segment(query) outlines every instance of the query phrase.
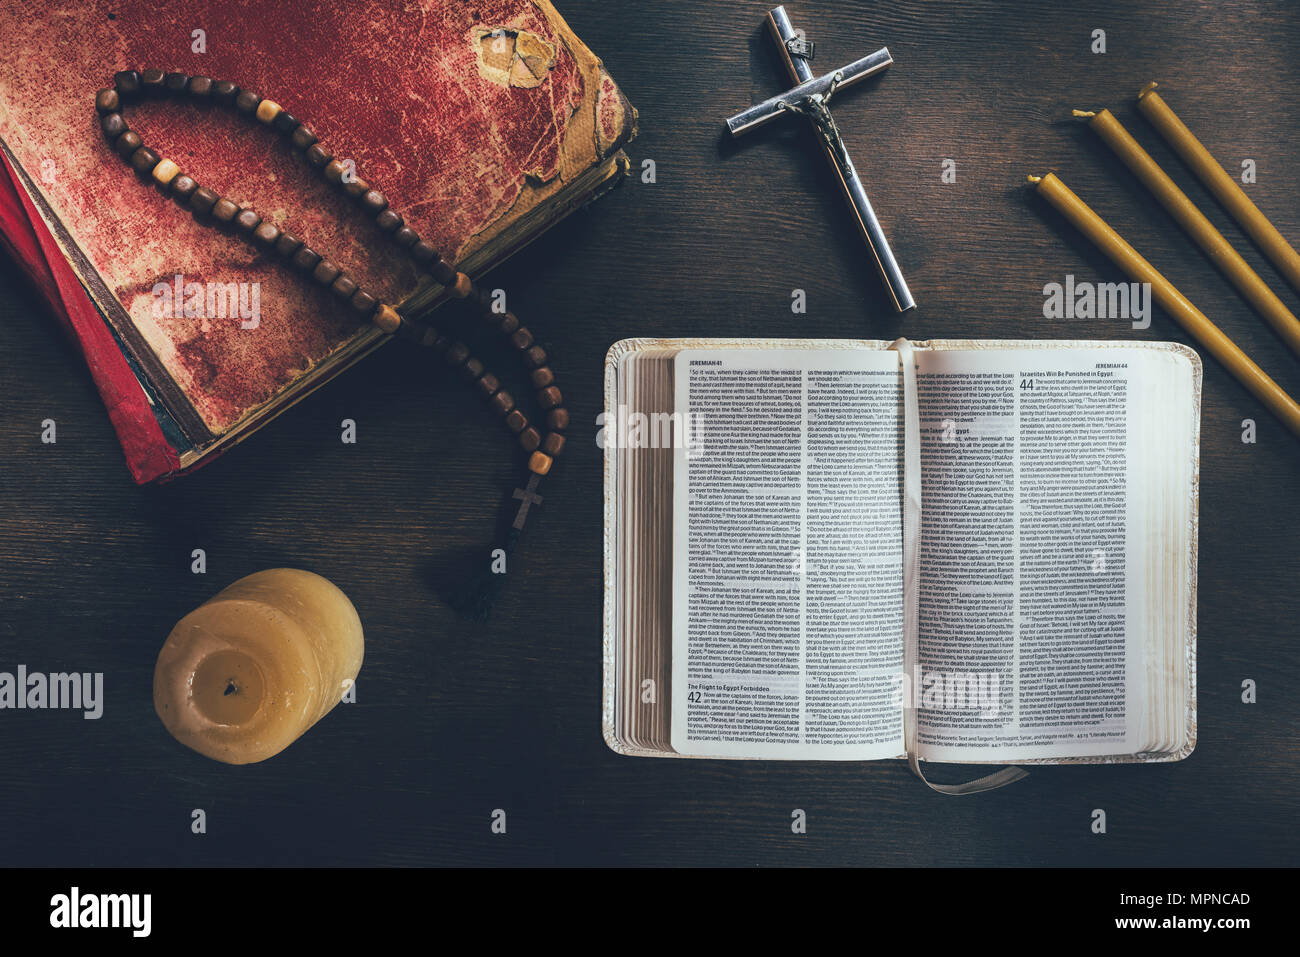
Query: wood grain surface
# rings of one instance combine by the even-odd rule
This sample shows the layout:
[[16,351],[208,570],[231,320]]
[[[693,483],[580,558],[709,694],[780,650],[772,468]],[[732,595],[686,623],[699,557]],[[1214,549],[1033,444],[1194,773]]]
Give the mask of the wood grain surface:
[[[1142,332],[1121,320],[1048,321],[1042,317],[1044,283],[1125,278],[1022,184],[1027,173],[1054,169],[1288,390],[1300,397],[1300,364],[1090,131],[1069,120],[1069,109],[1110,107],[1293,309],[1299,299],[1135,111],[1134,94],[1150,79],[1229,171],[1255,159],[1259,181],[1246,189],[1286,236],[1300,241],[1300,134],[1292,101],[1300,62],[1300,19],[1289,2],[1160,3],[793,2],[790,16],[816,43],[818,72],[888,44],[897,62],[884,76],[838,94],[832,106],[920,306],[903,319],[892,313],[810,135],[791,120],[728,143],[722,119],[786,86],[762,22],[764,3],[563,0],[560,9],[641,111],[632,163],[655,160],[656,183],[635,177],[488,276],[550,351],[576,425],[536,522],[512,562],[509,584],[489,624],[465,623],[434,597],[436,583],[484,552],[500,501],[519,476],[520,458],[478,399],[415,351],[390,345],[197,474],[161,488],[134,487],[88,373],[11,262],[0,263],[0,436],[4,505],[0,515],[0,669],[104,671],[107,702],[98,722],[67,712],[0,711],[0,865],[887,864],[1279,865],[1295,863],[1300,612],[1300,445],[1220,367],[1207,359],[1202,423],[1199,640],[1199,747],[1175,765],[1041,768],[1011,788],[970,798],[933,795],[900,764],[672,761],[616,757],[600,739],[602,456],[594,441],[605,349],[625,335],[1186,339],[1163,312]],[[151,682],[155,655],[174,621],[236,577],[279,564],[308,568],[335,580],[357,604],[368,638],[356,705],[343,705],[285,753],[259,766],[219,766],[175,744],[152,713]],[[791,809],[808,811],[808,834],[790,834]],[[790,314],[793,288],[807,290],[808,315]],[[1089,833],[1092,809],[1107,810],[1108,834]],[[207,575],[190,573],[191,549],[207,550]],[[489,832],[494,808],[508,811],[508,834]],[[357,421],[357,444],[339,442],[341,419]],[[44,418],[57,420],[57,445],[39,442]],[[207,835],[190,833],[193,808],[207,811]],[[1245,678],[1258,682],[1258,704],[1240,702]],[[957,161],[957,183],[940,183],[942,160]],[[1258,442],[1242,444],[1245,418],[1258,422]],[[1107,53],[1089,52],[1096,28],[1106,30]]]

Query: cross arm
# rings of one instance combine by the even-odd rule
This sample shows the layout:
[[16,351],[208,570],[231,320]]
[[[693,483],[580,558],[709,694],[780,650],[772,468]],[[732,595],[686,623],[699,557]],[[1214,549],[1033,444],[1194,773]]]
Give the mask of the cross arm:
[[810,79],[780,94],[751,107],[727,119],[726,124],[731,134],[735,136],[764,125],[782,114],[787,107],[798,106],[815,94],[825,94],[834,83],[838,90],[861,81],[889,67],[894,62],[888,48],[882,48],[836,71]]

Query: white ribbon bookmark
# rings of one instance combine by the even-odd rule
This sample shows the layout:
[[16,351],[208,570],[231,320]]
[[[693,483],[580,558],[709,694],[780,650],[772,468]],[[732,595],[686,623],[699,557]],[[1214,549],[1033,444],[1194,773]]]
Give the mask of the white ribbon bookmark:
[[917,749],[918,735],[916,702],[920,692],[917,683],[921,516],[921,476],[919,415],[915,359],[911,342],[900,337],[888,347],[899,353],[903,377],[904,405],[903,567],[904,635],[904,671],[911,683],[904,696],[904,732],[906,752],[911,770],[932,789],[943,794],[962,795],[992,790],[1026,777],[1028,773],[1021,768],[1009,766],[991,774],[960,784],[937,784],[929,781],[921,769]]

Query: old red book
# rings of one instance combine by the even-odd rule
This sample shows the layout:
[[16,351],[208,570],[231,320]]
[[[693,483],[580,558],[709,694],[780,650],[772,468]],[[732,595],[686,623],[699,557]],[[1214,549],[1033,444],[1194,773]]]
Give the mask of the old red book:
[[[172,7],[135,1],[52,3],[0,0],[0,151],[0,236],[79,343],[111,415],[136,481],[146,482],[182,473],[243,438],[380,344],[384,338],[329,295],[289,271],[275,256],[194,221],[190,213],[139,180],[111,150],[99,130],[92,99],[119,69],[150,67],[228,80],[274,99],[313,129],[338,158],[348,158],[444,257],[472,275],[484,272],[618,180],[628,165],[621,148],[635,133],[636,114],[608,73],[546,0],[381,0],[367,4],[292,5],[258,0],[198,0]],[[390,301],[414,308],[434,307],[445,294],[378,235],[369,219],[316,175],[277,135],[227,109],[170,99],[136,105],[126,117],[153,147],[199,181],[299,235]],[[183,304],[207,289],[203,307],[186,310]]]

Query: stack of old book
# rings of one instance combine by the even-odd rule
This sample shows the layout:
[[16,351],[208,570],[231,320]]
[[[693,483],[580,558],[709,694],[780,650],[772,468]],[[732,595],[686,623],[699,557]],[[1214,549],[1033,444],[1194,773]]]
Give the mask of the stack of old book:
[[[196,223],[188,212],[143,184],[112,154],[96,123],[92,100],[118,69],[151,67],[228,80],[275,98],[382,190],[444,257],[472,274],[483,273],[617,181],[628,165],[621,148],[635,133],[636,113],[598,61],[546,0],[499,0],[483,5],[444,0],[317,6],[306,19],[293,7],[267,2],[218,3],[198,0],[174,11],[134,0],[73,5],[0,0],[0,31],[7,51],[0,64],[0,237],[69,330],[86,358],[138,482],[182,473],[237,442],[376,347],[384,338],[323,290],[304,283],[270,254]],[[409,308],[433,308],[444,290],[417,276],[407,257],[376,239],[372,225],[315,177],[279,138],[220,109],[173,102],[144,103],[131,116],[152,144],[224,195],[257,208],[345,264],[358,280]]]

